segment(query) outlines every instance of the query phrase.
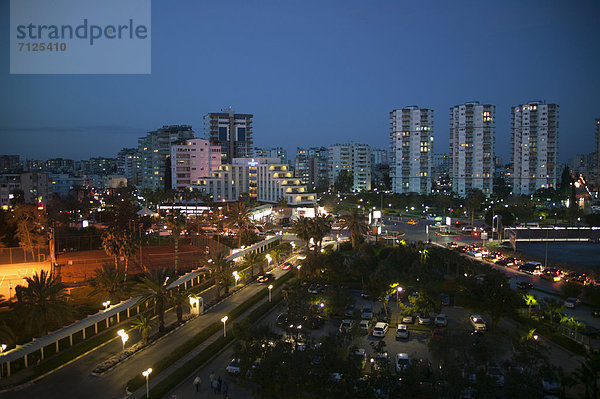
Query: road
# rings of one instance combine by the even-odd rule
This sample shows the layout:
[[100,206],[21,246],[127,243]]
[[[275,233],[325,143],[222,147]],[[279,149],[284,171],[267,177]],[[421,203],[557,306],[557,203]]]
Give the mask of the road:
[[[492,268],[505,273],[509,279],[512,288],[516,290],[516,283],[522,281],[532,283],[536,289],[528,291],[538,298],[552,297],[562,302],[561,293],[562,282],[558,283],[522,272],[515,269],[497,265],[492,262],[479,259],[478,260]],[[391,231],[400,231],[405,232],[404,239],[412,241],[427,241],[425,226],[434,224],[434,222],[423,219],[418,219],[418,225],[411,225],[406,222],[411,218],[401,218],[401,222],[387,220],[385,228]],[[565,308],[563,313],[578,320],[585,322],[587,325],[600,330],[600,319],[593,317],[592,312],[593,308],[586,305],[582,305],[574,309]],[[469,235],[437,236],[430,230],[430,236],[432,244],[445,247],[448,242],[454,241],[461,245],[482,244],[480,238]],[[556,295],[550,295],[541,291],[546,291],[554,293]],[[467,255],[463,255],[475,259]]]
[[[5,398],[41,397],[48,398],[62,398],[83,397],[87,399],[120,398],[125,396],[126,382],[149,367],[155,362],[170,353],[181,344],[194,336],[200,330],[217,321],[257,293],[266,291],[266,287],[260,284],[252,283],[217,305],[154,345],[139,353],[105,375],[100,377],[95,377],[90,374],[94,367],[111,356],[122,350],[120,340],[115,340],[83,357],[42,379],[18,391],[3,393],[0,397]],[[130,342],[137,342],[139,335],[132,330]],[[174,318],[173,313],[169,312],[166,323],[172,322]],[[278,269],[273,272],[278,278],[283,272]]]

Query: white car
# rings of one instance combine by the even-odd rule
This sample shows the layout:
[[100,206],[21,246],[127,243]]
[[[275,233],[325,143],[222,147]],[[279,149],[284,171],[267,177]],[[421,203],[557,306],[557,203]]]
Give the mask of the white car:
[[471,315],[470,318],[470,322],[474,329],[474,330],[479,331],[486,331],[487,326],[486,325],[485,321],[483,319],[480,315]]
[[388,323],[382,322],[378,322],[373,329],[372,334],[373,337],[384,337],[387,333],[389,327]]
[[396,356],[396,371],[399,373],[405,370],[409,367],[410,363],[409,355],[406,353],[398,353]]
[[403,316],[402,320],[401,320],[403,324],[413,324],[414,322],[414,316],[410,315],[408,316]]
[[429,315],[421,314],[420,313],[417,317],[417,321],[419,325],[427,325],[431,324],[431,319]]
[[358,328],[360,332],[366,335],[367,333],[368,335],[372,327],[372,322],[368,320],[361,320]]
[[396,334],[396,338],[399,339],[408,339],[409,337],[409,332],[408,327],[404,324],[398,324]]
[[240,363],[240,359],[236,358],[232,359],[228,366],[226,368],[226,372],[233,375],[239,375],[241,372]]
[[434,322],[434,324],[439,327],[443,327],[447,326],[447,318],[445,314],[439,314],[435,317]]

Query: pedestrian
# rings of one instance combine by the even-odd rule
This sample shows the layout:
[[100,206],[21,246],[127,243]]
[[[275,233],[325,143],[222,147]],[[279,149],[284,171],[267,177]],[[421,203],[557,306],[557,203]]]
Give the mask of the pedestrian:
[[199,392],[199,388],[201,383],[201,379],[199,375],[194,379],[193,384],[195,387],[196,392]]
[[212,387],[212,385],[213,381],[214,383],[215,377],[214,371],[211,371],[210,375],[209,376],[210,382]]
[[213,380],[212,385],[212,389],[214,394],[217,394],[218,390],[218,382],[215,378],[215,380]]
[[228,385],[226,381],[223,381],[222,384],[222,392],[226,399],[228,396]]
[[217,392],[220,393],[221,393],[222,381],[221,376],[219,376],[217,381],[218,383],[217,388]]

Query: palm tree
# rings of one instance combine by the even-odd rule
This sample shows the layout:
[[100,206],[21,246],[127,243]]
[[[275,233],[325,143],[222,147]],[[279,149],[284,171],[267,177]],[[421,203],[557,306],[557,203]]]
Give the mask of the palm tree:
[[363,237],[367,231],[367,227],[363,213],[362,215],[357,208],[352,208],[351,210],[343,213],[340,217],[341,225],[343,229],[349,230],[353,249],[356,250],[361,242]]
[[138,285],[138,289],[142,295],[141,302],[147,302],[152,301],[154,304],[159,323],[159,332],[163,332],[165,328],[164,323],[164,312],[169,299],[167,286],[168,281],[173,275],[172,270],[163,268],[164,269],[156,269],[146,272]]
[[104,250],[106,254],[114,258],[115,265],[115,269],[118,269],[118,257],[120,252],[120,248],[121,234],[115,227],[110,227],[105,230],[102,236],[102,245]]
[[170,302],[175,308],[177,319],[178,322],[182,322],[183,318],[183,306],[184,306],[189,304],[189,296],[190,295],[179,289],[175,289],[171,291]]
[[421,255],[421,257],[420,258],[422,263],[426,263],[426,262],[429,258],[429,251],[425,248],[424,248],[419,251]]
[[249,216],[250,212],[250,208],[246,202],[242,201],[239,201],[231,205],[231,209],[228,213],[227,216],[229,220],[227,225],[230,227],[237,227],[238,231],[238,241],[239,239],[238,247],[241,247],[242,232],[252,223]]
[[116,303],[125,295],[126,291],[125,274],[122,267],[114,268],[111,264],[106,264],[95,270],[95,275],[90,282],[93,289],[88,296],[93,296],[99,293],[108,298],[112,303]]
[[[250,278],[254,278],[254,268],[257,264],[261,264],[261,270],[262,268],[261,257],[259,253],[253,252],[255,253],[250,253],[246,254],[243,258],[243,262],[244,266],[248,268],[250,271]],[[261,273],[261,274],[265,271],[263,270],[262,269]]]
[[123,257],[125,261],[124,276],[124,280],[128,279],[127,278],[128,272],[128,265],[129,259],[135,256],[138,246],[142,243],[139,243],[135,235],[132,231],[123,231],[120,237],[120,241],[118,251],[119,251],[119,255]]
[[274,247],[270,252],[272,258],[274,262],[274,267],[277,267],[279,264],[279,259],[282,254],[282,252],[281,248],[277,247]]
[[54,275],[43,270],[39,274],[37,273],[31,277],[26,277],[27,286],[20,289],[16,309],[24,323],[25,329],[35,333],[40,331],[44,335],[48,333],[50,326],[62,323],[71,317],[72,313],[72,309],[70,305],[67,301],[67,296],[64,285],[58,281]]
[[586,399],[590,397],[589,393],[590,387],[592,392],[591,398],[598,398],[598,383],[597,383],[600,372],[600,354],[594,353],[587,353],[584,361],[580,363],[580,367],[575,372],[576,377],[585,387],[585,397]]
[[131,326],[131,327],[141,332],[142,337],[142,341],[144,345],[148,345],[149,332],[153,324],[153,322],[151,318],[145,315],[139,314]]
[[321,266],[323,262],[323,255],[318,251],[308,251],[305,259],[301,261],[301,268],[303,272],[310,278],[312,277],[316,277],[320,274],[321,270]]
[[304,241],[307,249],[308,249],[310,239],[312,235],[312,230],[311,226],[310,219],[301,216],[294,221],[292,227],[292,231],[300,240]]
[[321,249],[323,238],[330,233],[332,225],[332,221],[330,217],[325,215],[316,215],[312,221],[312,225],[311,234],[317,246],[317,250]]
[[548,297],[543,299],[544,305],[548,313],[548,315],[550,319],[550,323],[552,326],[553,322],[553,316],[556,314],[560,313],[564,309],[564,305],[563,303],[556,300]]
[[227,259],[224,253],[222,251],[214,258],[212,263],[215,274],[215,282],[216,296],[217,300],[220,299],[221,287],[225,288],[226,293],[227,292],[229,283],[232,277],[231,271],[233,262]]
[[537,300],[534,295],[528,294],[524,294],[523,297],[528,307],[528,315],[530,319],[531,317],[531,307],[538,304]]
[[173,240],[174,244],[174,271],[176,275],[178,271],[178,262],[179,242],[181,235],[186,225],[187,221],[185,217],[178,212],[174,213],[170,213],[165,216],[164,220],[167,226],[171,231],[171,236]]

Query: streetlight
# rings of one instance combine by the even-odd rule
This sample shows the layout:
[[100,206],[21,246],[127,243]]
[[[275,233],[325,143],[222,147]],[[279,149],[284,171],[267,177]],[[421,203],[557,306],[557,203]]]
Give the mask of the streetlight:
[[224,328],[223,332],[224,330],[224,337],[226,337],[226,321],[228,320],[228,316],[224,316],[221,320],[222,324],[223,323]]
[[148,368],[148,369],[142,372],[142,374],[146,379],[146,390],[147,392],[146,397],[149,398],[149,387],[148,380],[149,376],[152,372],[152,368]]
[[271,291],[273,287],[272,283],[271,285],[268,286],[269,292],[269,302],[271,302]]
[[398,318],[400,317],[399,306],[399,298],[401,293],[403,289],[402,287],[398,287],[397,290],[397,308]]
[[[1,344],[0,347],[0,354],[4,352],[7,347],[7,345],[5,344]],[[4,376],[3,375],[4,363],[1,363],[0,366],[0,377]]]
[[237,283],[240,278],[240,277],[237,271],[234,271],[232,274],[234,278],[235,282],[234,289],[238,288],[237,287]]
[[268,270],[271,260],[272,262],[272,258],[270,254],[266,254],[265,257],[266,258],[268,263],[267,268]]
[[125,345],[129,338],[129,336],[125,331],[124,329],[120,329],[122,330],[118,330],[117,333],[121,338],[123,347],[123,352],[124,350]]
[[291,241],[291,245],[293,250],[295,250],[296,246],[296,243],[293,241]]
[[110,305],[111,302],[109,301],[105,301],[101,303],[103,304],[102,305],[105,307],[105,311],[107,310],[109,305]]

